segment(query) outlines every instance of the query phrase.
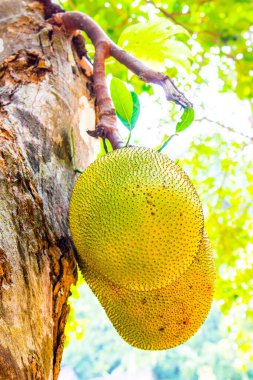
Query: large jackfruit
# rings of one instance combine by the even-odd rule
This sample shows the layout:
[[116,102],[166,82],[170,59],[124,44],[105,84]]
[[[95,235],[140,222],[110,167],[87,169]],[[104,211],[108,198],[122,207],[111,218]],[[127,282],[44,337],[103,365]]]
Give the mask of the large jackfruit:
[[84,276],[87,282],[100,301],[112,323],[122,338],[132,345],[138,348],[148,350],[160,350],[174,347],[182,343],[194,335],[204,321],[209,311],[213,296],[215,276],[215,269],[214,265],[213,254],[210,243],[204,235],[199,252],[193,262],[184,274],[179,278],[166,287],[160,289],[147,291],[139,291],[122,288],[118,286],[88,266],[82,266]]
[[202,207],[194,187],[183,170],[167,157],[150,149],[133,147],[114,151],[95,161],[79,178],[74,187],[70,204],[70,227],[73,240],[78,252],[79,264],[87,282],[98,298],[118,332],[127,342],[138,348],[154,350],[170,348],[182,343],[193,335],[204,321],[211,305],[215,278],[213,256],[210,244],[204,232]]
[[165,286],[182,275],[193,261],[198,251],[202,237],[203,227],[203,215],[201,205],[196,190],[183,170],[167,157],[150,149],[142,148],[124,148],[112,152],[100,158],[90,165],[78,179],[74,187],[70,204],[70,227],[74,243],[80,256],[96,271],[106,275],[111,280],[118,285],[129,289],[144,290],[156,289]]

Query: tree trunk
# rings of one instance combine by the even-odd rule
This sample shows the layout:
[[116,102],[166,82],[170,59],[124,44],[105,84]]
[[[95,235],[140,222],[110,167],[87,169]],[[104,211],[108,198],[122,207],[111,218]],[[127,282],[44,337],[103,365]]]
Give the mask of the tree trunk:
[[76,280],[76,263],[68,227],[68,207],[71,190],[75,181],[71,152],[70,136],[74,136],[77,161],[77,166],[82,169],[94,159],[94,153],[91,142],[85,130],[94,128],[95,121],[94,102],[90,93],[90,83],[76,63],[76,58],[72,49],[70,37],[44,23],[42,7],[37,3],[26,0],[1,0],[0,7],[0,183],[0,380],[57,379],[59,371],[64,341],[64,328],[69,309],[67,302],[70,292],[70,287]]

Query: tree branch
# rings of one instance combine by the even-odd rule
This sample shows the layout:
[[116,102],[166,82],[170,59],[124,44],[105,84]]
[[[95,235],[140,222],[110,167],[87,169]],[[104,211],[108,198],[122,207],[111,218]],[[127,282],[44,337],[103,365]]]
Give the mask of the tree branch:
[[210,123],[216,123],[214,124],[218,125],[224,129],[233,133],[235,133],[245,138],[250,140],[251,143],[253,143],[253,136],[250,136],[243,133],[239,131],[237,131],[231,127],[228,126],[218,121],[212,120],[206,117],[202,117],[204,118],[196,119],[193,121],[198,122],[206,121]]
[[[170,13],[165,10],[165,9],[160,6],[156,5],[154,1],[150,0],[145,0],[147,4],[149,4],[153,5],[154,8],[158,10],[166,17],[171,19],[171,20],[179,25],[183,26],[185,29],[187,28],[175,19],[175,16],[180,16],[190,14],[191,12],[189,11],[183,14],[182,12],[178,12]],[[189,32],[191,31],[187,29]],[[192,34],[192,31],[191,32]]]
[[125,143],[119,133],[117,126],[117,119],[115,111],[109,94],[108,89],[106,82],[105,69],[105,60],[109,55],[109,51],[110,47],[107,41],[102,40],[96,44],[96,49],[94,61],[94,90],[97,101],[98,112],[99,116],[99,123],[96,127],[95,131],[87,131],[90,136],[106,138],[111,142],[113,149],[118,149],[124,147]]
[[112,55],[117,60],[128,68],[142,80],[147,83],[159,84],[165,90],[166,99],[180,105],[185,108],[192,107],[192,103],[186,99],[183,93],[179,91],[170,78],[164,74],[153,70],[149,68],[137,59],[116,45],[95,22],[88,16],[80,12],[72,12],[58,13],[48,20],[50,23],[63,26],[69,33],[76,35],[76,30],[83,30],[91,40],[95,47],[94,76],[94,88],[98,109],[98,113],[99,123],[96,127],[96,131],[88,133],[94,136],[103,138],[107,137],[115,150],[125,145],[117,129],[117,121],[115,113],[108,91],[106,83],[104,63],[105,59]]
[[57,14],[54,16],[55,22],[62,23],[67,30],[72,33],[78,30],[84,30],[91,40],[94,46],[101,41],[106,41],[110,48],[110,52],[109,56],[113,56],[117,60],[128,68],[142,80],[145,82],[150,83],[157,84],[163,87],[167,99],[176,103],[185,108],[189,106],[192,107],[192,103],[186,99],[183,93],[179,91],[170,78],[164,74],[153,70],[148,67],[140,61],[119,47],[112,41],[109,38],[96,22],[88,16],[80,12],[67,12],[63,14]]
[[119,47],[114,43],[110,40],[110,52],[113,57],[118,61],[123,64],[135,74],[143,81],[147,83],[151,83],[160,85],[164,89],[167,101],[172,101],[180,105],[184,108],[188,107],[192,107],[192,103],[186,99],[183,93],[179,91],[173,82],[168,76],[163,73],[154,71],[137,59]]

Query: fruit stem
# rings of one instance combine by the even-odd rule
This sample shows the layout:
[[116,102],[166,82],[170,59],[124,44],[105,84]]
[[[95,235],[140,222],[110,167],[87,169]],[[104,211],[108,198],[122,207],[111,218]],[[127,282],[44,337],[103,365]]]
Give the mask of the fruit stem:
[[170,136],[169,136],[165,141],[160,148],[157,149],[158,152],[161,152],[167,145],[172,139],[173,137],[177,135],[178,134],[174,134]]
[[126,144],[126,146],[128,146],[131,138],[132,132],[132,128],[129,133],[128,138]]

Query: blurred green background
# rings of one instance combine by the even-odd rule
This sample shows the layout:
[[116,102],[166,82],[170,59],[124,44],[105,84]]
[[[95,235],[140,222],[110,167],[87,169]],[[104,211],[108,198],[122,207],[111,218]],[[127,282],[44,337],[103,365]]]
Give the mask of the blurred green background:
[[[118,336],[99,303],[81,279],[70,301],[72,308],[66,331],[67,337],[62,366],[61,379],[89,380],[93,379],[184,380],[244,380],[253,379],[253,268],[253,208],[252,204],[253,192],[253,101],[253,4],[251,0],[233,1],[229,0],[169,1],[136,0],[132,2],[128,0],[87,1],[67,0],[61,3],[67,10],[80,10],[94,18],[104,29],[110,37],[155,69],[163,70],[172,77],[176,84],[194,104],[195,120],[191,126],[173,139],[166,147],[163,152],[176,161],[184,168],[196,186],[204,208],[206,229],[215,250],[217,273],[215,300],[207,320],[194,337],[184,344],[174,349],[158,352],[145,352],[130,347]],[[175,126],[182,113],[180,107],[165,101],[162,89],[144,84],[121,65],[110,59],[107,64],[108,82],[113,75],[126,82],[128,87],[139,95],[141,106],[140,118],[132,134],[132,143],[153,148],[159,145],[165,137],[174,133]],[[149,21],[158,18],[159,29],[146,29]],[[141,22],[144,32],[134,34],[136,29],[128,27]],[[170,21],[179,26],[177,34],[170,34]],[[128,130],[120,124],[121,132],[127,140]],[[92,58],[94,50],[87,39],[88,49]]]

